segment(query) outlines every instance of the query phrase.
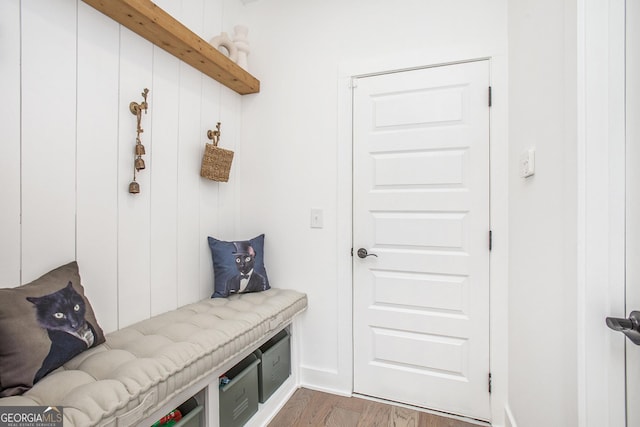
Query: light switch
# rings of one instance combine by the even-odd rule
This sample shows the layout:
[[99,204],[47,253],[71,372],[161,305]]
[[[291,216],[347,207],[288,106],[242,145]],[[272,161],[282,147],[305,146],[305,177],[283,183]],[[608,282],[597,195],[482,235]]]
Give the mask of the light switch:
[[311,228],[323,228],[323,209],[313,208],[311,210],[311,215],[310,224]]
[[520,161],[520,170],[521,174],[520,174],[522,178],[527,178],[535,174],[535,148],[530,148],[521,154]]

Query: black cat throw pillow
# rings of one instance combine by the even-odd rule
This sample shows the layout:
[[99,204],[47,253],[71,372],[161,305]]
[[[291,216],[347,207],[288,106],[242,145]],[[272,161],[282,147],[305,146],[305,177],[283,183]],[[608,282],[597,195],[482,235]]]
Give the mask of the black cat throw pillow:
[[58,368],[81,352],[104,342],[104,334],[97,322],[92,308],[84,293],[81,283],[77,263],[71,262],[52,271],[28,284],[14,288],[0,289],[0,397],[22,394],[50,372]]
[[270,288],[269,282],[264,264],[264,233],[254,238],[246,241],[234,241],[230,242],[208,237],[208,241],[211,251],[214,273],[214,289],[213,298],[226,297],[234,293],[244,293],[264,291]]

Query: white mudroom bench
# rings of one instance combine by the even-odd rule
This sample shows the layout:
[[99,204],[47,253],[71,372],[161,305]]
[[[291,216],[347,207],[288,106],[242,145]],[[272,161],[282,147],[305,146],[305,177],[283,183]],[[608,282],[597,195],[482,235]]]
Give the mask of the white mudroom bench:
[[105,426],[115,427],[149,425],[194,395],[204,406],[204,422],[209,426],[218,426],[218,377],[285,327],[289,327],[295,316],[307,308],[307,295],[291,290],[271,289],[263,292],[233,295],[227,298],[206,299],[151,318],[106,335],[106,342],[80,354],[60,368],[47,375],[23,395],[0,398],[0,405],[7,406],[20,405],[63,406],[64,427]]

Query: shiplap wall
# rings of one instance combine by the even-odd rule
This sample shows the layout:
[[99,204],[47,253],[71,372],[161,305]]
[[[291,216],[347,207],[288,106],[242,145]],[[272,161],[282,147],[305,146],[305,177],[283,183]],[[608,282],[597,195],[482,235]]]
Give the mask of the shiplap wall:
[[[206,238],[209,234],[228,239],[235,233],[235,179],[242,160],[236,158],[229,183],[221,184],[201,178],[198,173],[207,130],[222,122],[222,143],[226,148],[237,149],[240,132],[241,97],[78,0],[1,0],[0,5],[0,261],[0,287],[10,287],[27,283],[61,264],[77,258],[86,290],[103,328],[110,331],[212,294],[212,267]],[[223,0],[156,0],[157,4],[206,40],[223,30]],[[142,193],[132,196],[127,190],[132,179],[136,118],[129,110],[130,101],[142,102],[142,89],[149,88],[149,111],[142,119],[146,169],[137,174]]]

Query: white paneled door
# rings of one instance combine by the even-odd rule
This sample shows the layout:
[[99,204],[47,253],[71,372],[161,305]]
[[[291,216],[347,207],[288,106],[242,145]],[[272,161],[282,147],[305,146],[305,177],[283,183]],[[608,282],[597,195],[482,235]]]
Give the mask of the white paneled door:
[[[627,22],[626,29],[626,151],[627,160],[626,175],[627,180],[626,215],[626,314],[635,311],[640,311],[640,265],[638,261],[640,256],[640,171],[637,163],[640,159],[640,123],[638,119],[640,115],[640,3],[636,1],[626,1]],[[640,426],[640,408],[638,404],[638,396],[640,396],[640,346],[627,339],[626,343],[626,373],[627,427]],[[634,327],[638,330],[638,323]]]
[[362,394],[484,420],[490,419],[489,363],[489,65],[487,60],[358,78],[354,80],[353,106],[353,202],[354,392]]

